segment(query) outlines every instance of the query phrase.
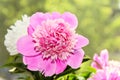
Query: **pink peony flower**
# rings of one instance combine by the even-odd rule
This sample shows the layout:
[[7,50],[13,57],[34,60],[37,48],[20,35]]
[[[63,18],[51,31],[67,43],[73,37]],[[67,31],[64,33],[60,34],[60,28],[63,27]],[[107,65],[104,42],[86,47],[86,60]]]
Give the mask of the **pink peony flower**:
[[96,53],[95,55],[93,60],[94,60],[92,64],[93,67],[96,68],[97,72],[96,70],[96,73],[93,74],[91,78],[87,79],[90,80],[120,80],[120,62],[111,60],[110,62],[108,59],[109,55],[108,57],[108,51],[106,50],[102,50],[104,51],[101,51],[100,57],[96,56]]
[[105,49],[101,51],[100,56],[99,58],[98,54],[95,54],[93,58],[92,66],[97,69],[101,69],[108,65],[108,58],[109,60],[108,51]]
[[37,12],[30,17],[30,23],[28,29],[28,35],[26,35],[20,38],[17,43],[17,49],[23,56],[23,60],[24,64],[26,64],[28,69],[34,71],[38,71],[42,72],[45,76],[51,76],[55,74],[58,74],[64,71],[67,65],[68,65],[75,69],[79,67],[83,59],[84,53],[82,47],[86,46],[89,42],[87,38],[86,38],[81,35],[76,34],[75,30],[78,24],[78,22],[76,17],[74,14],[67,12],[63,13],[65,14],[60,14],[56,12],[51,13],[53,14],[47,13],[45,13]]

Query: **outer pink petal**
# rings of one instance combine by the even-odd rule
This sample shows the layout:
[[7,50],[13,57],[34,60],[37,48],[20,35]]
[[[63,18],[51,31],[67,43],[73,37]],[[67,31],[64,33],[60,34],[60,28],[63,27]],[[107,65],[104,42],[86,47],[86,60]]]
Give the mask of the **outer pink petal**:
[[101,65],[97,64],[96,62],[92,62],[91,66],[97,69],[101,69],[102,68]]
[[18,52],[26,56],[33,56],[38,54],[40,53],[37,53],[34,49],[34,43],[32,42],[32,38],[29,36],[24,36],[18,40],[17,43],[17,48]]
[[57,59],[56,66],[56,74],[58,74],[64,71],[67,65],[66,62],[65,62],[58,60]]
[[101,58],[97,55],[99,54],[95,54],[93,58],[94,62],[92,64],[93,67],[97,69],[102,69],[103,68],[103,64]]
[[31,26],[35,29],[39,24],[40,26],[43,21],[51,18],[51,15],[48,13],[42,14],[44,13],[38,12],[34,14],[33,14],[30,19],[30,22]]
[[[39,71],[43,72],[45,70],[46,66],[46,60],[43,60],[42,56],[41,55],[38,55],[34,56],[24,56],[23,59],[24,65],[25,63],[28,67],[28,69],[32,70],[33,69],[34,71],[34,68],[39,70]],[[29,68],[32,66],[33,68]]]
[[89,44],[89,40],[85,37],[81,35],[80,34],[77,38],[78,42],[77,40],[76,47],[77,49],[81,47],[83,47]]
[[78,22],[77,17],[73,14],[69,12],[65,12],[62,16],[63,19],[70,24],[72,28],[76,28],[78,26]]
[[61,18],[61,14],[57,12],[53,12],[52,15],[52,19],[56,19]]
[[102,62],[103,60],[103,65],[105,66],[109,65],[108,64],[109,57],[107,49],[105,49],[101,51],[100,55]]
[[32,32],[33,33],[35,29],[30,25],[29,26],[27,30],[28,34],[28,35],[32,36]]
[[34,56],[30,56],[32,57],[24,56],[23,59],[24,64],[26,64],[28,69],[30,70],[34,70],[34,71],[38,70],[42,72],[45,76],[51,76],[55,74],[56,67],[56,63],[51,61],[52,60],[44,60],[41,55],[38,55]]
[[44,70],[44,75],[47,76],[51,76],[55,74],[56,68],[56,62],[51,62],[51,60],[48,60],[44,63],[46,63],[46,66]]
[[73,68],[77,68],[81,66],[80,65],[82,62],[84,56],[84,52],[81,48],[80,50],[76,50],[73,55],[72,54],[68,60],[68,63],[67,64]]
[[43,15],[44,17],[44,14],[40,12],[37,12],[30,17],[30,22],[31,26],[35,29],[37,26],[41,24],[41,23],[44,19]]
[[31,70],[35,70],[33,71],[39,70],[40,61],[41,57],[39,56],[34,56],[30,57],[26,56],[23,56],[23,60],[24,64],[26,64],[28,69]]
[[94,62],[93,61],[92,66],[96,68],[97,69],[101,69],[108,65],[108,61],[109,55],[108,57],[108,52],[105,48],[105,50],[102,50],[100,54],[100,58],[96,53],[93,58]]

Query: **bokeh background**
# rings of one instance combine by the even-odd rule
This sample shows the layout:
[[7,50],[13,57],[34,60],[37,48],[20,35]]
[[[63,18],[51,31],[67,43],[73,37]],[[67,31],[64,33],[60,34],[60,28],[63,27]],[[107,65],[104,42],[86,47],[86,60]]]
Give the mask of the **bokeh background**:
[[[57,11],[61,13],[63,13],[67,11],[71,12],[77,16],[79,23],[77,30],[76,29],[77,33],[81,34],[85,36],[89,39],[90,43],[89,45],[84,48],[85,51],[88,56],[92,57],[95,54],[93,53],[98,53],[103,49],[107,48],[110,54],[110,59],[119,60],[120,60],[120,18],[120,0],[0,0],[0,65],[3,65],[7,60],[9,56],[9,54],[6,49],[4,45],[4,37],[7,32],[7,30],[10,26],[14,24],[16,20],[21,19],[21,16],[25,14],[26,14],[29,16],[30,16],[36,12],[50,12]],[[13,80],[10,74],[9,73],[8,74],[6,69],[0,69],[0,77],[3,77],[7,79],[5,80]]]

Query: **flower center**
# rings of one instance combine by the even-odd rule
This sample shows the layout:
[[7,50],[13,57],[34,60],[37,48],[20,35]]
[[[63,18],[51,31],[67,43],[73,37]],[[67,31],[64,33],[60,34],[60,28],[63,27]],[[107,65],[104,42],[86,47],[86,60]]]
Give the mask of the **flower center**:
[[61,19],[58,19],[54,20],[47,20],[43,22],[42,22],[41,26],[37,26],[37,27],[34,32],[33,35],[33,39],[35,43],[35,49],[36,51],[41,53],[44,59],[45,58],[50,58],[54,60],[56,59],[60,59],[64,60],[67,59],[68,56],[73,52],[75,44],[76,44],[76,35],[74,30],[70,28],[70,25],[63,20]]

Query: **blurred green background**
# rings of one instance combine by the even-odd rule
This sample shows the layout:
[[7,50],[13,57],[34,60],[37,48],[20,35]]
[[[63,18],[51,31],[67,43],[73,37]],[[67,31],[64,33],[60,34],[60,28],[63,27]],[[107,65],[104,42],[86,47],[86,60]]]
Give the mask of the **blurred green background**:
[[[87,37],[88,38],[90,42],[89,45],[84,48],[86,54],[92,57],[94,53],[99,53],[102,49],[106,49],[105,48],[109,50],[110,56],[111,59],[115,59],[120,60],[119,55],[120,57],[120,0],[0,0],[0,65],[4,64],[6,61],[9,55],[9,54],[5,48],[4,43],[4,37],[7,32],[7,30],[10,26],[14,24],[16,20],[21,19],[21,16],[25,14],[26,14],[29,16],[36,12],[50,12],[57,11],[61,13],[68,11],[73,13],[77,16],[79,23],[77,30],[78,33],[83,35]],[[1,71],[0,74],[1,77],[3,75]]]

